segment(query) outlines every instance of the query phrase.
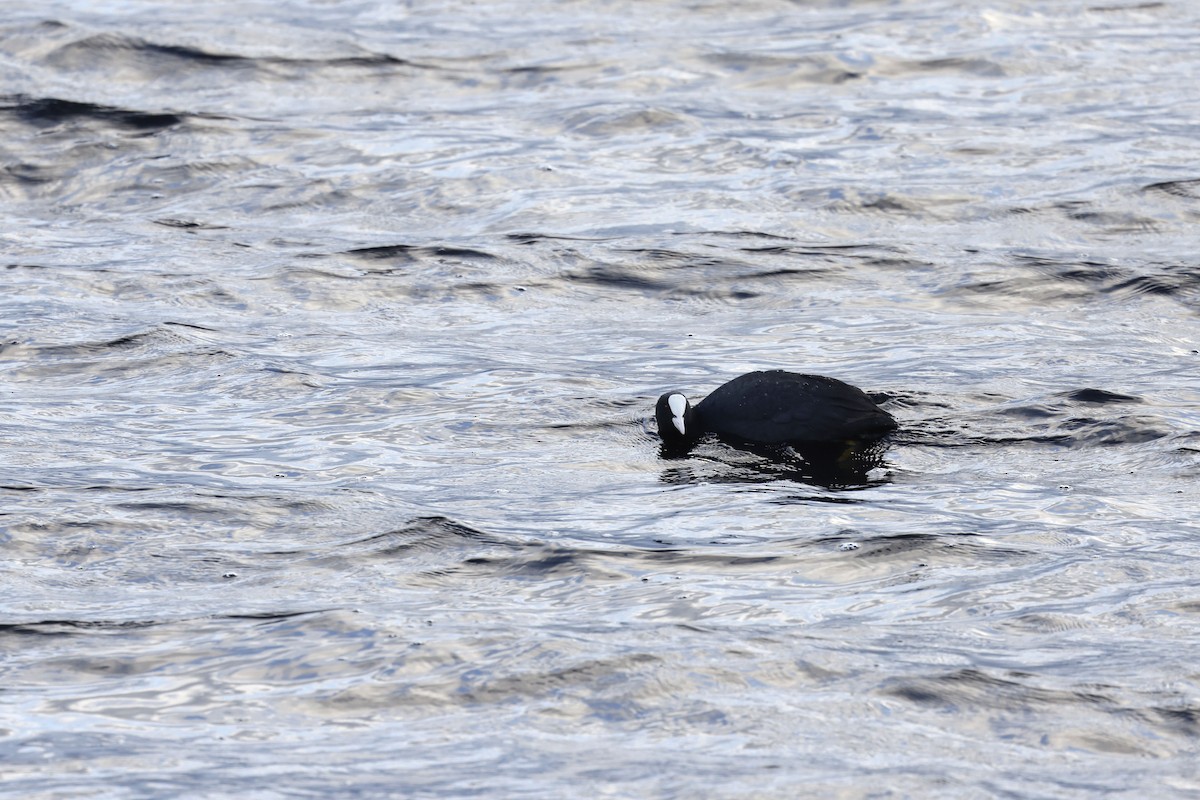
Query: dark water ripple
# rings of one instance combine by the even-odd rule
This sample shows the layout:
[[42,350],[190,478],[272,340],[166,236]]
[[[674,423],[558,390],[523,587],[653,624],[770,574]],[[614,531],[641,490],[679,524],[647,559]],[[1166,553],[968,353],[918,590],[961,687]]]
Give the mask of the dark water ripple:
[[[298,796],[730,797],[1194,796],[1200,713],[1199,343],[1197,14],[1188,3],[969,6],[955,3],[403,5],[286,3],[243,9],[21,0],[0,20],[0,242],[0,663],[2,791],[20,797]],[[686,459],[661,459],[650,408],[671,387],[702,395],[738,372],[768,366],[832,374],[862,386],[902,422],[901,431],[850,474],[820,474],[791,454],[746,453],[707,441]]]

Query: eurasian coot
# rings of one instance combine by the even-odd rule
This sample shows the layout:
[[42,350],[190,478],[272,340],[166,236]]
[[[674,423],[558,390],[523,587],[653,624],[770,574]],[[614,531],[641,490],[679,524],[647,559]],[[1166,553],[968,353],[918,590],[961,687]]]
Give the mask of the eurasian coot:
[[675,391],[664,394],[657,400],[656,415],[659,431],[665,446],[673,450],[687,449],[708,432],[739,442],[769,445],[819,445],[875,441],[897,428],[895,420],[858,388],[833,378],[770,370],[747,373],[722,385],[693,407],[682,393]]

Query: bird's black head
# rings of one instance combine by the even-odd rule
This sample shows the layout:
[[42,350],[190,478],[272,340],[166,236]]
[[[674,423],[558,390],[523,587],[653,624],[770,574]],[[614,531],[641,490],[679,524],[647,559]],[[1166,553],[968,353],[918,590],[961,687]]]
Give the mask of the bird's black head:
[[661,395],[656,406],[656,417],[659,433],[665,449],[672,450],[685,450],[698,439],[700,435],[691,404],[682,393],[674,391]]

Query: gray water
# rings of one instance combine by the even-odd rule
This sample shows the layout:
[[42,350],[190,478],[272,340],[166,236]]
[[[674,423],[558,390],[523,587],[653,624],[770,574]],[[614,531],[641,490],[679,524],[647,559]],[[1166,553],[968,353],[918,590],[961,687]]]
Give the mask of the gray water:
[[[881,797],[1198,797],[1200,753],[1200,4],[1188,2],[752,2],[212,3],[6,0],[0,26],[0,342],[0,794],[25,798],[291,797],[704,798]],[[668,388],[700,397],[737,373],[768,366],[836,376],[873,392],[902,424],[877,469],[836,484],[711,441],[681,460],[660,458],[651,408]]]

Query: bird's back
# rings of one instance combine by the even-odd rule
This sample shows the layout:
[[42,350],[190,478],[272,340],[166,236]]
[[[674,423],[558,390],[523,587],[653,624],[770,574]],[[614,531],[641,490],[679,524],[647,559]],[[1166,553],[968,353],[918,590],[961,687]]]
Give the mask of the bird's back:
[[836,442],[883,436],[897,426],[891,415],[881,409],[862,391],[837,379],[774,370],[749,373],[734,379],[719,387],[697,405],[696,412],[704,429],[719,435],[768,444],[782,444],[804,442]]

